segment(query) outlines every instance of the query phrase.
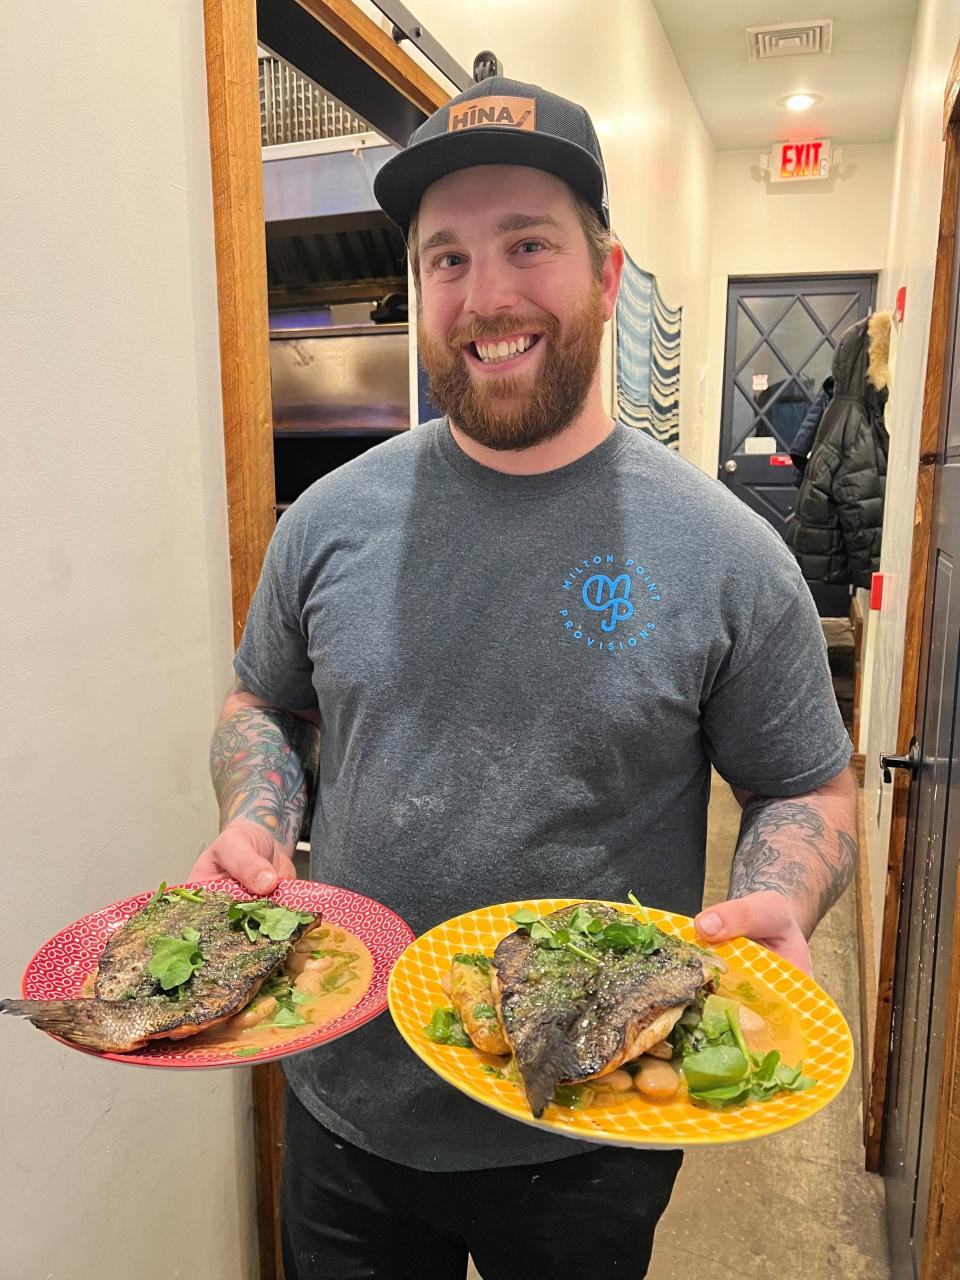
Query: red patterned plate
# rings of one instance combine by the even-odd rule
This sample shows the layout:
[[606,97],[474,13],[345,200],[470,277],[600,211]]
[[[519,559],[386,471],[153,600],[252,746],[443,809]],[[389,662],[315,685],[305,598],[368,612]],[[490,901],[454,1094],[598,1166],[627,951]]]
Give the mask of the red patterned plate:
[[[363,942],[373,957],[373,979],[356,1004],[326,1024],[312,1026],[300,1036],[239,1058],[233,1051],[191,1048],[191,1038],[172,1041],[156,1041],[131,1054],[101,1053],[63,1040],[71,1048],[113,1061],[153,1067],[206,1068],[255,1065],[312,1049],[341,1037],[382,1013],[387,1007],[387,981],[394,964],[415,935],[398,915],[374,900],[345,889],[311,881],[281,880],[270,899],[292,909],[322,913],[323,923],[350,931]],[[150,900],[151,890],[86,916],[63,929],[42,946],[26,968],[21,989],[26,999],[65,999],[79,996],[84,982],[95,969],[110,935]],[[202,883],[192,882],[186,887],[222,890],[243,901],[252,896],[235,881],[225,878]]]

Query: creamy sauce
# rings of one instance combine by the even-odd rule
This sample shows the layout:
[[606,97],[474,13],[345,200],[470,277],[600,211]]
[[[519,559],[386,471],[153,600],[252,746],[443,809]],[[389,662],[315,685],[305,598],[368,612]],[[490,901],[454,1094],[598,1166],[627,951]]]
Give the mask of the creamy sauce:
[[[312,1029],[331,1022],[355,1006],[369,987],[373,976],[373,958],[364,943],[348,930],[322,924],[302,937],[286,962],[281,976],[287,980],[280,1003],[253,1026],[247,1025],[270,998],[267,994],[280,984],[272,978],[247,1008],[230,1018],[188,1038],[187,1048],[213,1053],[232,1052],[241,1057],[299,1038]],[[284,1006],[302,1021],[293,1026],[276,1025],[274,1020]],[[83,998],[93,998],[97,973],[93,972],[84,981],[78,994]],[[313,991],[304,989],[312,986],[321,989]]]
[[[373,958],[363,942],[349,931],[329,926],[322,926],[304,937],[288,959],[284,971],[296,990],[305,973],[298,973],[298,956],[308,955],[311,960],[333,962],[321,974],[329,989],[316,994],[307,994],[307,998],[293,1005],[296,1014],[306,1023],[289,1027],[273,1024],[274,1013],[252,1027],[243,1025],[246,1010],[223,1023],[190,1038],[189,1048],[207,1051],[245,1053],[270,1048],[301,1037],[313,1027],[325,1025],[354,1007],[371,984],[373,973]],[[249,1007],[252,1012],[265,997],[262,992]],[[269,991],[272,984],[267,983],[263,991]]]
[[[781,1063],[793,1067],[802,1062],[806,1054],[806,1042],[797,1017],[787,1002],[749,973],[731,967],[717,982],[719,995],[736,1000],[765,1020],[762,1028],[743,1028],[744,1038],[751,1053],[764,1054],[774,1049],[779,1050]],[[602,1078],[591,1082],[589,1087],[595,1091],[595,1102],[604,1106],[619,1103],[639,1104],[656,1109],[664,1103],[644,1097],[637,1091],[618,1093],[604,1087]],[[686,1086],[681,1073],[679,1093],[667,1101],[686,1099]],[[679,1059],[674,1059],[673,1066],[679,1068]]]

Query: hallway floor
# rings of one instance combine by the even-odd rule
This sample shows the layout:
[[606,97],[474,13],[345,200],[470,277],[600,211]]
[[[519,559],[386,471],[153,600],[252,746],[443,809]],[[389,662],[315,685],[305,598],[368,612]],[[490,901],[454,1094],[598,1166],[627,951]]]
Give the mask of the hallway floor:
[[[712,1280],[815,1280],[838,1276],[846,1280],[888,1280],[890,1275],[884,1231],[882,1179],[863,1170],[858,980],[855,897],[851,889],[825,918],[811,943],[815,973],[842,1010],[854,1036],[858,1059],[844,1093],[819,1115],[785,1134],[755,1142],[687,1154],[669,1209],[659,1225],[648,1280],[689,1280],[691,1275],[709,1275]],[[726,785],[716,778],[709,818],[705,903],[725,899],[730,863],[739,827],[739,808]]]

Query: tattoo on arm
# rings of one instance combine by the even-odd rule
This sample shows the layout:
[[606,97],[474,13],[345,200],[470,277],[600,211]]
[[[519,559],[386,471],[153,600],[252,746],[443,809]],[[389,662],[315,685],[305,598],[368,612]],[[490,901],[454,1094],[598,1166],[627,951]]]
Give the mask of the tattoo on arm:
[[237,817],[258,823],[267,829],[278,843],[292,848],[299,835],[318,758],[319,733],[315,726],[287,711],[265,707],[250,707],[239,710],[218,725],[211,745],[210,764],[214,786],[220,805],[221,828]]
[[804,934],[809,937],[818,922],[839,897],[852,878],[858,845],[855,833],[832,821],[831,807],[814,794],[794,799],[754,798],[745,807],[731,873],[730,898],[737,898],[762,890],[774,890],[789,900]]

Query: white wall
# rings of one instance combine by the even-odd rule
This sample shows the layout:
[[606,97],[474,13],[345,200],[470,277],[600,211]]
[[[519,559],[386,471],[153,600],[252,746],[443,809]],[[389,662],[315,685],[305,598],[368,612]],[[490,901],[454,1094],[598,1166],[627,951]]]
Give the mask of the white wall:
[[760,151],[717,152],[707,350],[706,409],[703,433],[691,446],[691,456],[708,474],[716,474],[718,463],[727,290],[729,277],[848,272],[877,272],[882,268],[889,220],[893,151],[892,144],[845,144],[835,139],[834,146],[842,146],[843,160],[838,170],[823,182],[770,183],[759,169]]
[[[683,306],[681,369],[681,450],[700,435],[699,377],[705,357],[707,299],[714,172],[712,142],[696,110],[650,0],[606,0],[601,9],[582,0],[526,0],[522,5],[501,0],[419,0],[410,6],[429,31],[469,73],[477,52],[491,48],[501,59],[505,76],[534,83],[581,103],[590,113],[597,130],[606,163],[613,227],[637,265],[655,274],[667,304]],[[360,5],[378,19],[381,15],[367,2]]]
[[[215,711],[230,676],[230,604],[202,8],[195,0],[133,6],[124,0],[72,5],[55,0],[7,0],[0,8],[0,42],[7,55],[0,85],[0,275],[2,290],[0,469],[4,479],[0,565],[4,605],[0,619],[0,756],[5,898],[0,995],[17,996],[23,965],[48,935],[90,910],[185,873],[217,827],[205,758]],[[174,1277],[253,1277],[254,1269],[249,1087],[245,1071],[172,1074],[105,1063],[61,1046],[18,1019],[0,1019],[2,1138],[0,1145],[0,1272],[14,1280],[170,1280]]]
[[892,218],[879,299],[881,307],[892,307],[898,287],[907,286],[905,318],[896,341],[891,393],[886,412],[890,441],[881,567],[884,578],[883,608],[872,619],[869,660],[869,704],[865,709],[865,813],[874,926],[879,941],[882,919],[890,826],[890,787],[882,785],[876,761],[880,752],[893,750],[896,743],[904,633],[912,540],[920,423],[938,230],[944,151],[942,136],[943,95],[953,54],[960,36],[960,0],[923,0],[920,8],[895,145]]

